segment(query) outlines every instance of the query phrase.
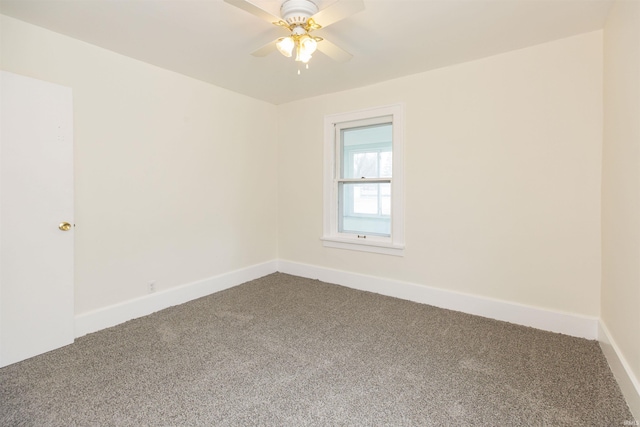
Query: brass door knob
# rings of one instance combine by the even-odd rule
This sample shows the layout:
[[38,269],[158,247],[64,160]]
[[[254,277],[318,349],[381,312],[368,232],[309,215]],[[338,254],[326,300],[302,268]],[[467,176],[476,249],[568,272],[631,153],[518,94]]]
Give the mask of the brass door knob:
[[62,231],[69,231],[71,228],[72,227],[70,223],[67,222],[63,222],[59,224],[59,229]]

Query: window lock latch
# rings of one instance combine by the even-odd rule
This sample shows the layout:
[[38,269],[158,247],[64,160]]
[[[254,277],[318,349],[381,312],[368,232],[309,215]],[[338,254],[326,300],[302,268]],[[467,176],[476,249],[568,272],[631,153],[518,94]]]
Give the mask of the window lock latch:
[[366,239],[367,236],[365,235],[357,235],[358,238],[362,238]]

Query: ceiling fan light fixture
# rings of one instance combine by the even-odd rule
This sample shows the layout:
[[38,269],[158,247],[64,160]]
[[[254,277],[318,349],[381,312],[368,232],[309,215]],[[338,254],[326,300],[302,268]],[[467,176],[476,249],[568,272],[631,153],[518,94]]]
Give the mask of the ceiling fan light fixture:
[[293,48],[295,47],[295,43],[292,37],[285,37],[279,39],[276,44],[277,48],[280,53],[286,57],[291,57],[292,55]]
[[[328,0],[277,0],[281,4],[279,17],[271,12],[255,4],[255,0],[224,0],[225,2],[244,10],[275,25],[290,31],[289,37],[282,37],[254,51],[251,55],[260,57],[265,56],[273,50],[274,44],[284,57],[293,57],[293,49],[297,50],[295,60],[307,65],[323,38],[310,35],[312,31],[317,30],[341,20],[364,9],[364,0],[329,0],[330,5],[325,7],[320,11],[317,4]],[[329,43],[320,50],[333,59],[342,62],[350,59],[352,55],[332,43]],[[322,21],[324,25],[318,24],[315,19]]]

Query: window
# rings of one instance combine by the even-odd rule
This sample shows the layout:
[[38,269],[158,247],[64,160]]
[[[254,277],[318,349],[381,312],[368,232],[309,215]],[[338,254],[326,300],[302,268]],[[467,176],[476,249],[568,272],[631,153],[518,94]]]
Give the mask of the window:
[[404,243],[403,229],[402,156],[402,106],[396,105],[355,112],[325,116],[325,153],[324,230],[323,241],[325,246],[397,255],[403,255]]

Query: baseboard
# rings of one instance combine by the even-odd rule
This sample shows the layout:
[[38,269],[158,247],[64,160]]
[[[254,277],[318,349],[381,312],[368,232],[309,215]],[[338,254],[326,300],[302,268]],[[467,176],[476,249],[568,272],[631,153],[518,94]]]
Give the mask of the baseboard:
[[79,315],[75,319],[75,336],[79,337],[103,329],[217,292],[278,271],[303,277],[318,279],[348,287],[458,311],[568,335],[590,339],[598,339],[598,318],[560,312],[520,304],[406,282],[281,260],[274,260],[162,291]]
[[604,322],[600,319],[598,331],[598,340],[605,356],[626,400],[633,415],[637,421],[640,421],[640,381],[633,373],[629,365],[610,333]]
[[458,311],[544,330],[593,340],[597,339],[598,325],[598,318],[561,312],[500,300],[446,290],[417,284],[370,276],[294,262],[278,260],[278,271],[303,277],[315,279],[348,287]]
[[162,291],[79,315],[75,317],[75,336],[78,337],[137,318],[217,292],[224,290],[267,275],[277,271],[277,262],[275,260],[226,273],[213,277]]

